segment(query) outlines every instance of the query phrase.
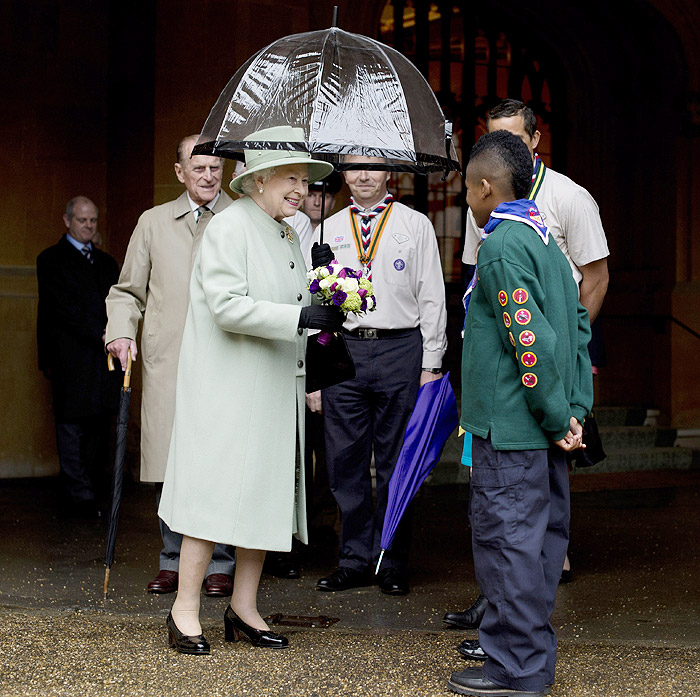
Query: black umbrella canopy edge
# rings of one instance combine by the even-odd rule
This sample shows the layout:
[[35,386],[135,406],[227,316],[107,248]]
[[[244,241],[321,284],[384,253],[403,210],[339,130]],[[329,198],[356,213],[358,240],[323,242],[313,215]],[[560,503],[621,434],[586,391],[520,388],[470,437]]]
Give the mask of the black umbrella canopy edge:
[[[422,153],[415,153],[415,160],[413,151],[406,151],[359,146],[316,143],[311,144],[305,141],[259,141],[245,140],[241,141],[222,140],[200,143],[193,148],[192,155],[207,155],[243,161],[245,150],[274,150],[307,152],[320,159],[333,162],[337,170],[359,169],[421,173],[444,171],[461,171],[461,166],[458,161],[451,158]],[[339,160],[343,155],[353,155],[384,158],[389,161],[382,163],[344,163]]]

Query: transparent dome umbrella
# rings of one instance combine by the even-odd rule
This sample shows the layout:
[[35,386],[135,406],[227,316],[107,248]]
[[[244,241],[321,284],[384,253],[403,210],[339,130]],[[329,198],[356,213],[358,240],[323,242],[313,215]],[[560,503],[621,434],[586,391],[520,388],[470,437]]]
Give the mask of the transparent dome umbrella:
[[[241,159],[245,149],[305,150],[315,157],[336,163],[339,169],[350,169],[352,165],[342,164],[342,155],[385,157],[386,162],[372,168],[416,172],[461,170],[452,138],[452,125],[445,117],[429,84],[413,64],[399,52],[373,39],[333,28],[287,36],[274,42],[251,57],[233,76],[209,114],[193,154],[205,154]],[[245,141],[247,135],[280,124],[303,128],[304,142]]]

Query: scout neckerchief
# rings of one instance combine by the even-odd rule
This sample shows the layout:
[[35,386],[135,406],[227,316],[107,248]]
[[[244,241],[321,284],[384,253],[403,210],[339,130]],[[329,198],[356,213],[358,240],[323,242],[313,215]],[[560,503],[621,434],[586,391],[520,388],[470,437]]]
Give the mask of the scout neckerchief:
[[[540,213],[534,201],[527,199],[521,199],[502,203],[493,210],[481,235],[482,242],[504,220],[511,220],[523,223],[534,229],[546,245],[549,241],[549,234],[548,229],[544,224]],[[463,301],[466,314],[473,290],[477,282],[477,268],[475,268],[474,273],[466,291]]]
[[[392,208],[393,197],[391,193],[387,193],[386,197],[372,210],[359,209],[352,196],[350,200],[350,212],[351,224],[359,260],[362,264],[364,276],[371,281],[371,263],[376,254],[381,237],[389,218]],[[372,218],[381,214],[373,235],[371,229]],[[361,217],[361,233],[358,229],[356,216]]]
[[545,176],[546,168],[539,155],[535,152],[535,161],[532,178],[532,183],[528,198],[529,199],[534,201],[541,188],[544,177]]

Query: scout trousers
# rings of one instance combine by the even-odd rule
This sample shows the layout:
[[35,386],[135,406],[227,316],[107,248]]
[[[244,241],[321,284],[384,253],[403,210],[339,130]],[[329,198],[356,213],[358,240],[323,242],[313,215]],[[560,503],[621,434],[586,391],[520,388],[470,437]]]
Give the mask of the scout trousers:
[[483,675],[496,684],[517,690],[537,691],[554,682],[556,655],[556,637],[550,621],[569,539],[569,484],[565,453],[554,445],[549,450],[497,451],[492,448],[490,440],[473,436],[473,468],[470,489],[470,517],[476,578],[483,593],[488,600],[488,606],[479,628],[479,641],[488,658],[483,667]]
[[[409,329],[386,338],[364,339],[346,336],[348,348],[357,369],[355,378],[322,391],[329,485],[339,508],[341,526],[340,535],[339,566],[365,572],[376,563],[380,552],[380,541],[388,495],[388,484],[402,445],[405,428],[416,401],[419,388],[422,356],[422,338],[419,329]],[[410,516],[403,516],[390,550],[384,557],[382,568],[404,569],[407,563],[410,531]],[[376,507],[373,502],[371,467],[373,453],[376,473]]]

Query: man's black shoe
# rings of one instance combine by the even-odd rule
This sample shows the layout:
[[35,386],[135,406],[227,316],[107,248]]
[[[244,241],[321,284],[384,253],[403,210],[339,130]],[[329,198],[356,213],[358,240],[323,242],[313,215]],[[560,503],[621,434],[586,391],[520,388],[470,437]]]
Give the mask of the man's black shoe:
[[527,691],[517,690],[497,685],[486,678],[482,675],[476,676],[473,669],[466,669],[468,670],[453,673],[447,684],[453,692],[466,695],[473,695],[479,697],[509,697],[512,695],[526,697],[542,697],[550,692],[549,690],[539,691]]
[[444,615],[443,622],[448,625],[457,627],[461,629],[478,629],[488,604],[488,601],[483,594],[479,595],[470,608],[462,612],[449,612]]
[[409,593],[409,585],[405,573],[395,568],[388,568],[380,571],[377,577],[377,583],[383,593],[391,595],[405,595]]
[[477,640],[465,640],[457,646],[457,650],[463,657],[468,659],[482,661],[486,660],[487,656],[480,645],[478,638]]
[[300,569],[298,561],[294,553],[288,553],[268,552],[266,556],[263,568],[263,572],[283,579],[296,579],[300,577]]
[[370,582],[368,573],[359,571],[349,567],[339,567],[328,576],[320,579],[316,586],[317,590],[328,591],[341,591],[369,585]]

